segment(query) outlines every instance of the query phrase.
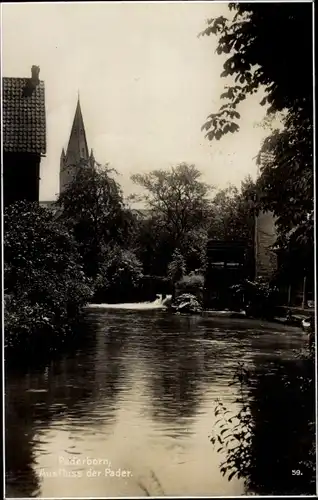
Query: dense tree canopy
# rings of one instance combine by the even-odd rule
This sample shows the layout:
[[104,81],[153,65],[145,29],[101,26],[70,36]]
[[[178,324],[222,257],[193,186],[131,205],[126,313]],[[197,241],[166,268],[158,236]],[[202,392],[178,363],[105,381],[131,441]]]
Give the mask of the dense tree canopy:
[[249,175],[241,184],[241,189],[238,189],[236,186],[232,185],[218,191],[213,199],[209,227],[209,236],[214,239],[238,241],[243,241],[250,245],[253,245],[254,223],[254,202],[256,194],[256,187],[254,182]]
[[152,214],[156,214],[161,220],[163,225],[174,237],[176,244],[180,243],[185,235],[204,221],[208,208],[208,197],[211,187],[201,180],[201,172],[193,165],[183,163],[166,170],[155,170],[146,174],[137,174],[132,176],[132,181],[144,188],[146,192],[143,199]]
[[146,275],[163,276],[166,274],[168,264],[174,249],[174,243],[172,235],[170,234],[162,224],[162,220],[154,214],[138,219],[134,241],[134,248],[138,257],[142,261],[144,271]]
[[313,76],[312,53],[312,5],[308,3],[256,3],[230,3],[230,18],[221,17],[207,20],[208,26],[200,35],[218,35],[217,53],[227,55],[222,76],[231,80],[221,97],[224,101],[219,110],[210,115],[203,127],[207,132],[207,139],[219,139],[226,133],[239,131],[239,116],[238,107],[240,102],[259,90],[263,90],[265,95],[260,104],[267,106],[268,115],[283,111],[283,130],[274,130],[264,142],[259,159],[260,169],[259,189],[261,206],[265,209],[272,210],[277,217],[277,224],[280,232],[288,234],[292,227],[307,229],[301,235],[308,234],[306,222],[313,216]]
[[80,251],[83,256],[86,272],[91,276],[97,276],[99,263],[104,259],[103,254],[109,245],[118,245],[127,246],[133,233],[134,221],[133,215],[124,205],[121,189],[112,176],[114,171],[106,165],[103,167],[97,166],[93,169],[84,163],[77,170],[77,174],[65,191],[61,193],[57,202],[60,208],[59,218],[67,223],[74,231],[75,236],[80,246]]
[[210,194],[213,188],[201,180],[202,173],[193,165],[183,163],[166,170],[155,170],[146,174],[138,174],[131,176],[134,182],[145,189],[145,194],[140,198],[146,205],[149,210],[149,222],[143,225],[143,234],[149,242],[155,240],[154,247],[159,254],[164,263],[165,272],[175,250],[178,249],[185,258],[189,267],[199,267],[202,260],[202,249],[204,252],[206,241],[206,232],[201,230],[206,228],[211,204]]
[[300,119],[312,116],[313,92],[312,63],[312,5],[308,3],[230,3],[229,7],[233,14],[229,20],[222,16],[207,21],[208,26],[200,35],[219,35],[217,53],[230,55],[225,62],[222,77],[234,77],[235,85],[227,86],[221,97],[225,100],[219,111],[210,115],[205,127],[209,139],[220,138],[224,133],[240,129],[237,122],[240,117],[236,110],[241,101],[261,88],[265,88],[265,96],[261,104],[269,104],[269,113],[287,109],[296,114]]

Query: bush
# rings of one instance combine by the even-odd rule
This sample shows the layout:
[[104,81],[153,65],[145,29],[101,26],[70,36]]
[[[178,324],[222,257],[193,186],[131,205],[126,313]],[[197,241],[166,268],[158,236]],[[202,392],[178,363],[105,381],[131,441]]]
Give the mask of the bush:
[[143,276],[142,265],[133,252],[116,246],[104,251],[104,261],[100,268],[99,273],[95,281],[95,298],[98,300],[105,300],[113,302],[120,301],[131,300],[138,289]]
[[7,208],[4,214],[4,258],[5,264],[4,283],[6,296],[5,305],[5,346],[14,347],[25,344],[29,341],[42,339],[48,345],[54,337],[66,334],[78,317],[83,307],[92,295],[92,284],[84,275],[76,243],[69,231],[59,222],[55,218],[51,211],[41,207],[37,203],[19,202]]
[[190,274],[182,277],[177,283],[177,288],[184,291],[191,290],[202,290],[204,286],[204,276],[200,274],[192,273]]
[[253,282],[246,279],[243,283],[232,286],[231,288],[234,298],[239,301],[243,300],[246,311],[250,316],[268,319],[272,319],[275,315],[276,305],[277,307],[278,292],[277,288],[271,285],[271,283],[258,279]]
[[[210,441],[223,456],[223,461],[220,465],[220,472],[230,480],[235,477],[243,479],[248,494],[261,495],[314,495],[316,482],[315,457],[315,388],[314,372],[315,368],[313,360],[301,354],[294,359],[270,361],[267,367],[249,368],[240,363],[230,385],[236,385],[238,409],[233,411],[220,402],[215,409],[216,419]],[[292,476],[291,469],[299,469],[301,474]]]

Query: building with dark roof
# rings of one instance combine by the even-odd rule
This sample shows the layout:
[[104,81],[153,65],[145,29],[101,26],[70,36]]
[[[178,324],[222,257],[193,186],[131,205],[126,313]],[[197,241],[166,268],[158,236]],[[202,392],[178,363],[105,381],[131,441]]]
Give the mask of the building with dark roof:
[[3,190],[5,206],[19,200],[39,201],[40,162],[42,157],[46,155],[46,119],[44,82],[39,80],[39,67],[32,65],[31,78],[12,78],[4,77],[2,81],[2,92],[3,128],[2,132],[3,142]]
[[75,113],[66,154],[63,147],[60,162],[60,193],[64,191],[68,184],[70,184],[76,176],[77,169],[86,163],[94,167],[95,161],[93,151],[89,154],[84,123],[79,98],[78,99]]

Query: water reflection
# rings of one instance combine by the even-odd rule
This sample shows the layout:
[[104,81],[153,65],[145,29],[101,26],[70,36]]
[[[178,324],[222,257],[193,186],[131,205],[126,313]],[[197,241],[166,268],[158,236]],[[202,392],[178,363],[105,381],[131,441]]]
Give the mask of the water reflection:
[[295,361],[276,361],[274,365],[266,370],[254,372],[255,384],[250,394],[249,400],[254,423],[254,429],[251,449],[254,467],[252,467],[249,479],[250,487],[256,494],[275,495],[306,495],[315,493],[315,458],[312,454],[315,440],[314,422],[315,418],[315,403],[314,384],[307,381],[314,378],[310,361],[301,360]]
[[[273,325],[250,322],[172,316],[162,312],[113,312],[91,311],[85,328],[86,334],[70,348],[43,363],[41,367],[24,366],[22,370],[8,370],[6,381],[6,447],[7,497],[30,496],[62,497],[69,496],[129,496],[150,494],[183,495],[239,495],[244,493],[243,481],[228,482],[219,472],[220,459],[209,443],[208,436],[215,420],[214,409],[217,398],[222,398],[232,409],[236,408],[237,389],[229,385],[238,359],[244,360],[251,367],[258,366],[261,373],[268,368],[268,363],[278,358],[290,359],[293,349],[298,349],[305,342],[300,332]],[[94,478],[87,476],[88,465],[83,463],[68,466],[67,471],[81,471],[81,478],[60,477],[56,479],[42,474],[59,471],[64,457],[88,457],[109,460],[114,468],[118,467],[133,471],[129,479],[114,479],[105,477],[104,466],[96,467],[102,473]],[[259,398],[254,395],[255,409],[265,404],[260,396],[267,393],[262,385],[258,392]]]
[[202,367],[201,360],[200,343],[194,343],[191,337],[187,335],[189,332],[189,328],[185,327],[184,331],[185,335],[179,336],[180,325],[175,324],[170,327],[170,331],[167,331],[166,324],[158,325],[158,329],[161,325],[161,336],[154,336],[148,348],[151,353],[148,358],[147,362],[149,373],[149,383],[151,388],[153,404],[151,408],[151,414],[154,419],[163,420],[173,423],[177,429],[180,421],[185,418],[193,418],[197,409],[197,403],[201,398],[202,395],[199,387]]

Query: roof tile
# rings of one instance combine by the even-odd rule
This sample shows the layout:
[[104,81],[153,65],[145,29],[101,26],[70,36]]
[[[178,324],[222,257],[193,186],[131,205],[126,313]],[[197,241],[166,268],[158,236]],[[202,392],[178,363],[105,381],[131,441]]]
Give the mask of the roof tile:
[[45,91],[44,82],[40,81],[34,89],[30,90],[30,84],[31,80],[28,78],[11,78],[3,77],[3,94],[2,98],[3,114],[3,148],[4,152],[26,152],[40,154],[46,154],[46,123],[45,100]]

